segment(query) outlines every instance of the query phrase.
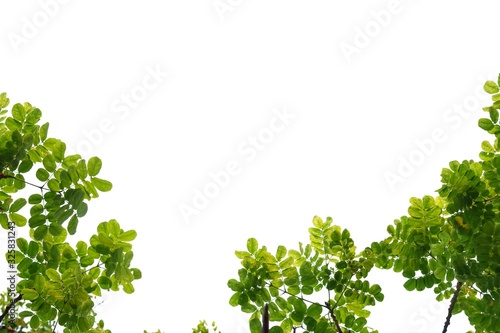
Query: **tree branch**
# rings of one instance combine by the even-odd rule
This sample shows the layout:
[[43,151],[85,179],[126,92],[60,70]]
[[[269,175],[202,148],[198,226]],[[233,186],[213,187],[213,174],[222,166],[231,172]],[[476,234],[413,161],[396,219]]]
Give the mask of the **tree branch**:
[[269,333],[269,315],[268,304],[266,303],[264,307],[264,312],[262,322],[263,320],[262,330],[261,328],[261,333]]
[[458,295],[462,286],[462,282],[457,282],[456,289],[451,300],[450,305],[448,310],[448,314],[446,319],[442,333],[446,333],[449,325],[450,325],[450,322],[452,314],[453,309],[458,297]]
[[331,317],[334,322],[337,329],[338,333],[343,333],[343,332],[337,319],[333,312],[333,308],[331,306],[329,302],[325,302],[325,304],[328,310]]
[[6,307],[4,311],[0,316],[0,322],[2,322],[3,321],[5,317],[13,306],[22,299],[23,294],[19,294],[17,297],[12,300],[11,301]]

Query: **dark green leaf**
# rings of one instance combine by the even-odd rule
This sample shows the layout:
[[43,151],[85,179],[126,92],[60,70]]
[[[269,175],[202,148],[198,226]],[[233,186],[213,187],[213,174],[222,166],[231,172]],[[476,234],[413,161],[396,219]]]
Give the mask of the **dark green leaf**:
[[35,240],[43,240],[46,235],[47,235],[48,231],[48,227],[44,224],[37,227],[34,232],[34,236]]
[[76,232],[78,224],[78,219],[76,215],[73,215],[70,220],[68,224],[67,229],[70,235],[74,235]]

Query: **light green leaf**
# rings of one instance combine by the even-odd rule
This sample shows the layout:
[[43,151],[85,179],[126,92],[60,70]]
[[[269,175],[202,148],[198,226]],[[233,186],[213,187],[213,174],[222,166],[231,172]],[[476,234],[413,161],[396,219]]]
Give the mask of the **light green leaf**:
[[276,252],[276,259],[277,261],[281,261],[286,255],[287,254],[287,250],[285,246],[279,245]]
[[14,222],[16,226],[22,227],[22,226],[26,225],[27,221],[27,219],[23,216],[17,213],[13,213],[9,214],[9,219]]
[[314,216],[312,221],[314,226],[319,229],[322,229],[324,223],[320,216]]
[[28,114],[26,118],[26,122],[31,125],[33,125],[35,124],[41,119],[42,113],[38,108],[33,108]]
[[47,137],[48,133],[49,124],[48,122],[44,124],[40,127],[39,134],[40,132],[40,137],[41,141],[45,141]]
[[16,103],[12,108],[12,114],[14,119],[20,122],[24,122],[26,112],[25,111],[24,107],[20,103]]
[[26,199],[22,198],[18,198],[13,202],[9,208],[9,212],[13,213],[17,212],[26,205],[27,202]]
[[92,177],[91,180],[92,183],[99,191],[104,192],[110,191],[112,188],[112,183],[106,180],[95,177]]
[[18,238],[16,241],[18,247],[21,252],[25,254],[28,252],[29,245],[27,240],[23,238]]
[[45,273],[50,280],[53,281],[57,282],[60,281],[60,277],[61,279],[59,272],[58,273],[55,269],[49,268],[47,269],[46,269]]
[[118,236],[118,240],[123,241],[129,242],[134,240],[137,236],[137,232],[134,230],[129,230],[127,231],[122,233]]
[[81,180],[85,180],[87,176],[88,175],[87,170],[86,164],[84,160],[79,160],[77,164],[77,168],[78,174]]
[[38,291],[37,293],[34,289],[30,289],[27,288],[23,289],[22,288],[21,292],[23,295],[23,299],[30,300],[34,300],[39,297]]
[[445,277],[447,272],[445,268],[440,266],[434,271],[434,276],[438,279],[442,281]]
[[253,254],[257,251],[258,247],[258,241],[254,238],[249,238],[247,241],[247,250],[252,254]]
[[57,192],[60,191],[60,184],[58,180],[53,178],[48,181],[47,185],[51,191]]
[[100,171],[102,166],[102,162],[100,158],[94,156],[90,158],[87,165],[88,173],[91,176],[96,176],[99,172]]
[[484,87],[485,92],[489,93],[490,94],[494,94],[499,92],[499,88],[496,82],[488,80],[488,81],[485,82]]

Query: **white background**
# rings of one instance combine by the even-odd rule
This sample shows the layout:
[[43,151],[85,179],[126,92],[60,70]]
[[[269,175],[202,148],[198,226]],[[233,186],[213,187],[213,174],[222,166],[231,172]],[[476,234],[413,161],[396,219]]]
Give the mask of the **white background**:
[[[247,316],[227,304],[231,293],[226,281],[236,275],[239,264],[233,250],[244,250],[247,238],[255,237],[273,251],[279,243],[291,247],[308,240],[307,230],[314,215],[331,216],[336,224],[349,229],[359,249],[386,237],[385,226],[406,213],[410,196],[434,195],[440,184],[440,171],[451,160],[478,159],[481,140],[489,137],[476,126],[483,106],[490,105],[489,97],[479,91],[487,78],[496,78],[499,71],[498,16],[499,4],[494,0],[477,2],[455,1],[283,1],[221,0],[217,10],[212,1],[58,1],[0,1],[0,91],[7,92],[12,104],[27,101],[40,108],[50,125],[49,135],[66,141],[69,152],[79,152],[86,158],[97,155],[105,162],[100,176],[113,182],[113,190],[90,203],[89,212],[71,241],[88,240],[98,223],[115,217],[125,229],[137,229],[133,264],[143,271],[143,279],[135,282],[136,291],[132,296],[121,292],[108,296],[98,311],[112,332],[137,332],[160,329],[164,332],[190,332],[200,319],[216,320],[222,332],[246,332]],[[374,309],[368,323],[382,332],[441,332],[448,303],[435,305],[433,291],[408,293],[402,286],[404,279],[396,273],[374,271],[372,281],[381,283],[387,298]],[[230,163],[238,163],[238,172],[188,220],[180,212],[181,205],[192,206],[196,191],[215,191],[209,173],[219,173]],[[466,332],[466,318],[454,317],[449,332]],[[275,112],[286,110],[292,115],[287,124],[274,123]],[[392,187],[386,179],[387,173],[400,177]],[[259,150],[252,148],[250,137],[260,137]],[[132,96],[133,108],[123,103],[127,95]],[[150,75],[151,70],[161,72],[154,81]]]

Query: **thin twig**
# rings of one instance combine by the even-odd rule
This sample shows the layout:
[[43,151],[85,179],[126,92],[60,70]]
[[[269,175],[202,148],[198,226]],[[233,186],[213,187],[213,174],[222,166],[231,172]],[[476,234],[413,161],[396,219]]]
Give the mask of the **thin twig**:
[[317,304],[317,302],[311,301],[304,298],[300,296],[296,295],[290,293],[284,289],[280,289],[280,288],[273,285],[271,284],[273,283],[269,283],[269,286],[272,287],[276,288],[279,291],[283,293],[287,294],[303,301],[306,302],[313,304]]

